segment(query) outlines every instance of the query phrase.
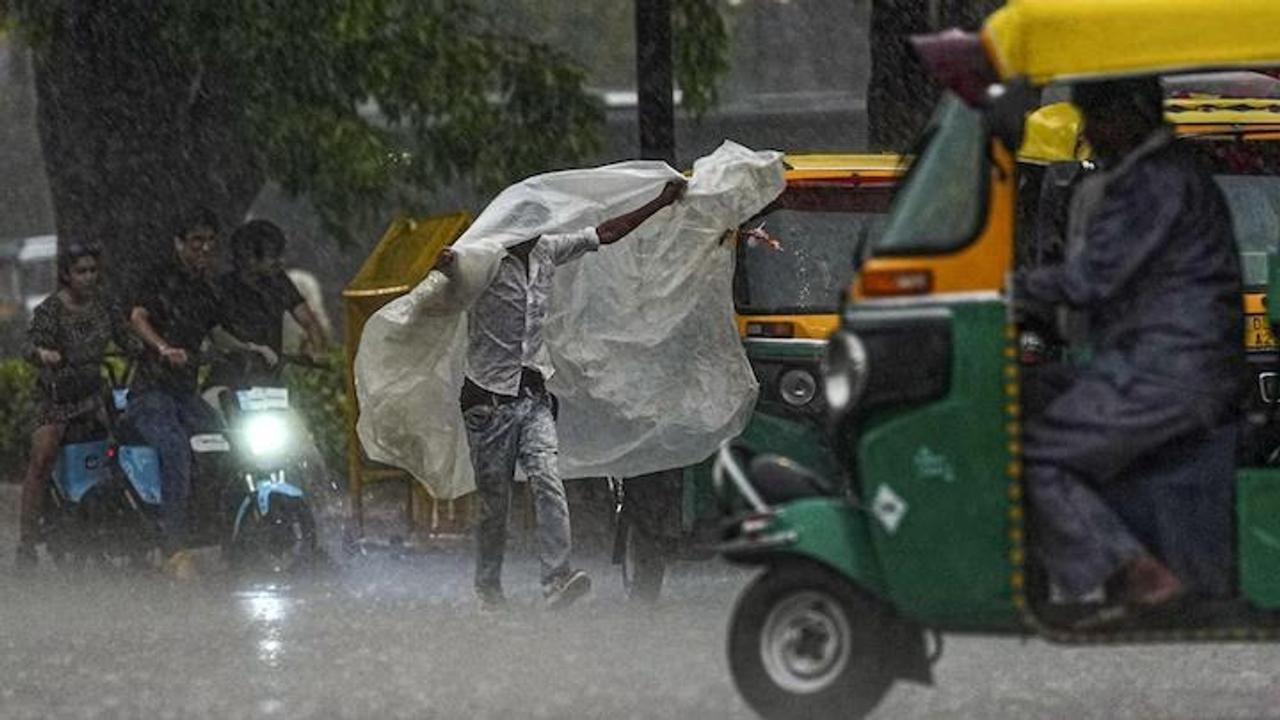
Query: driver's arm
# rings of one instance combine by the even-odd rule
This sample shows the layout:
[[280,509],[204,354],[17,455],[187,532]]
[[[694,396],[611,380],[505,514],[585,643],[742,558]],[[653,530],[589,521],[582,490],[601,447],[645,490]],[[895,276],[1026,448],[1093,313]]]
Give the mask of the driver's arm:
[[316,315],[307,303],[303,301],[294,306],[290,311],[290,315],[296,320],[303,329],[307,338],[306,343],[313,354],[321,354],[328,348],[328,339]]
[[1166,244],[1173,226],[1179,218],[1186,195],[1186,187],[1178,182],[1161,182],[1162,178],[1151,173],[1130,172],[1127,176],[1113,183],[1106,197],[1088,223],[1089,236],[1084,250],[1068,258],[1064,264],[1018,273],[1014,292],[1021,297],[1047,303],[1064,304],[1076,308],[1089,308],[1112,301],[1144,267],[1157,250]]

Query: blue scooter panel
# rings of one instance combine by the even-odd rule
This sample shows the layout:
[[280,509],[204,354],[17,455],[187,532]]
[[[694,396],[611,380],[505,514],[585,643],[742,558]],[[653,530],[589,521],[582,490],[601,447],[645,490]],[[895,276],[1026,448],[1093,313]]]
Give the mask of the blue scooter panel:
[[130,445],[119,447],[119,463],[126,476],[143,502],[152,505],[159,505],[161,501],[161,481],[158,455],[154,448],[147,446]]
[[278,482],[276,483],[260,483],[257,487],[257,501],[259,513],[264,516],[269,512],[271,495],[278,494],[288,497],[299,499],[304,497],[303,490],[287,482]]
[[64,445],[60,451],[54,472],[54,479],[61,493],[72,503],[78,503],[90,489],[107,480],[110,472],[107,453],[109,444],[104,440]]

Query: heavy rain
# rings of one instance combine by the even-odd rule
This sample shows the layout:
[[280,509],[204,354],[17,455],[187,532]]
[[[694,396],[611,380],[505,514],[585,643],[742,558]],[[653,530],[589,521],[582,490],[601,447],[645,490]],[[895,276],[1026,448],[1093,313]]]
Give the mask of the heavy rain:
[[1272,0],[636,0],[313,0],[304,3],[0,0],[0,718],[1280,718],[1280,343],[1280,43]]

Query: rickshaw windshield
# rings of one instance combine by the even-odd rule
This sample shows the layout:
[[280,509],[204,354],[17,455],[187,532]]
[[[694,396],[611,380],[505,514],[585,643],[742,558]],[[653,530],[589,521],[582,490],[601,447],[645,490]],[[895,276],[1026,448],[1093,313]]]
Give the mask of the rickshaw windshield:
[[852,279],[861,248],[874,241],[884,227],[885,214],[865,212],[821,212],[781,209],[768,214],[746,229],[753,229],[762,224],[773,242],[743,242],[740,246],[735,292],[736,310],[742,314],[816,314],[837,312],[844,289]]
[[942,253],[960,249],[977,237],[983,217],[988,171],[987,135],[981,113],[967,106],[955,96],[950,94],[945,97],[925,134],[925,143],[895,200],[885,231],[874,245],[873,251],[876,256]]
[[1244,281],[1247,286],[1261,286],[1267,283],[1267,254],[1276,251],[1280,244],[1280,177],[1253,175],[1218,175],[1214,177],[1223,191],[1230,209],[1244,273]]

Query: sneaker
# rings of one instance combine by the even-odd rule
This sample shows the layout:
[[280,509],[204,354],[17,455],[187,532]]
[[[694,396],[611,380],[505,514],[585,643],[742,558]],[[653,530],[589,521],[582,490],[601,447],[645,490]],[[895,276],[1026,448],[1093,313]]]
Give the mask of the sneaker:
[[588,575],[582,570],[572,570],[565,573],[544,587],[544,599],[547,607],[554,610],[566,607],[587,594],[591,588],[591,581]]
[[191,582],[197,580],[199,576],[194,557],[190,551],[180,549],[168,557],[165,561],[163,567],[164,573],[172,578],[181,582]]

